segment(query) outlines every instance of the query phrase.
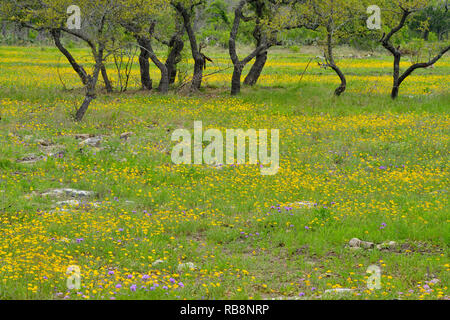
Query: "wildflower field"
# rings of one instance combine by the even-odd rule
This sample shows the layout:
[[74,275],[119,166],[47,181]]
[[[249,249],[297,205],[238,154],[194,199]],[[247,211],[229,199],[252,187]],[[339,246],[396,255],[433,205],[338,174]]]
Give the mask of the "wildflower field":
[[[336,99],[332,92],[340,81],[331,70],[320,68],[315,60],[308,64],[314,55],[279,49],[273,51],[258,85],[253,88],[243,87],[241,96],[229,98],[231,71],[224,52],[209,54],[213,60],[205,72],[204,88],[196,95],[187,95],[181,89],[164,96],[139,90],[139,68],[136,61],[131,74],[128,91],[123,94],[100,92],[81,123],[73,122],[71,116],[84,97],[79,79],[56,49],[45,47],[0,47],[0,299],[449,299],[450,263],[449,167],[450,95],[450,57],[443,57],[432,69],[418,70],[401,85],[399,98],[393,102],[389,96],[392,80],[392,57],[379,55],[344,57],[337,62],[348,75],[348,92]],[[280,130],[280,169],[275,176],[263,176],[255,165],[174,165],[171,160],[171,133],[178,128],[191,128],[198,119],[206,128],[260,128]],[[68,266],[80,266],[81,289],[67,290]],[[372,290],[367,288],[368,268],[373,265],[381,268],[381,288]],[[50,192],[60,188],[91,191],[82,197]],[[375,244],[371,248],[349,247],[352,237]],[[95,146],[80,144],[80,137],[101,137]],[[118,81],[111,60],[107,66],[115,85]],[[89,53],[84,49],[72,49],[80,60]],[[411,64],[406,58],[400,66],[404,68]],[[152,68],[153,79],[157,79],[157,70]],[[187,69],[193,61],[182,61]]]

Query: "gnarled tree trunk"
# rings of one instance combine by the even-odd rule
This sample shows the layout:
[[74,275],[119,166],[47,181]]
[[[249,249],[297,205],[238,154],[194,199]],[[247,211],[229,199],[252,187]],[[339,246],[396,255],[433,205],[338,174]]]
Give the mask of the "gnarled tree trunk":
[[[252,86],[256,84],[262,72],[268,58],[268,54],[267,49],[258,53],[255,58],[255,61],[252,66],[244,81],[244,84]],[[257,1],[254,3],[255,7],[255,11],[257,19],[256,18],[256,23],[255,27],[253,31],[253,36],[256,41],[256,47],[261,46],[265,38],[262,32],[261,23],[261,19],[263,19],[263,12],[265,4],[263,1]]]
[[268,56],[267,58],[268,53],[267,51],[263,51],[255,57],[255,61],[250,70],[244,81],[244,84],[252,86],[256,84],[260,77],[264,67],[267,61]]
[[194,60],[194,71],[192,80],[191,85],[191,91],[195,91],[200,89],[202,82],[203,75],[203,71],[205,64],[205,58],[201,53],[197,41],[195,33],[192,26],[191,15],[185,7],[180,3],[175,3],[174,6],[178,13],[182,16],[185,29],[188,35],[189,41],[191,46],[192,56]]
[[345,76],[341,70],[335,65],[331,65],[331,67],[338,75],[341,81],[341,85],[337,88],[336,89],[334,93],[336,96],[340,96],[341,94],[345,92],[347,83]]
[[102,62],[101,71],[102,77],[104,81],[105,85],[105,87],[108,93],[114,92],[113,91],[113,89],[111,83],[109,79],[105,65]]
[[179,28],[172,37],[168,44],[170,51],[165,64],[168,72],[169,78],[169,84],[174,84],[176,79],[177,73],[177,65],[181,60],[181,54],[184,48],[184,42],[182,38],[184,31],[184,26],[176,26]]
[[345,92],[347,83],[345,76],[338,66],[336,64],[334,60],[333,45],[332,40],[333,42],[333,29],[331,25],[333,23],[330,19],[330,21],[327,27],[327,56],[326,54],[327,63],[339,77],[341,82],[340,86],[336,89],[334,93],[336,96],[340,96],[341,94]]
[[[137,36],[137,39],[138,43],[141,47],[143,49],[147,52],[148,56],[152,61],[158,68],[160,70],[161,76],[161,77],[158,89],[161,93],[167,93],[169,89],[169,77],[167,67],[159,60],[154,52],[152,47],[150,38],[145,37],[141,36]],[[150,29],[150,34],[152,34],[154,29]]]
[[241,77],[244,66],[241,64],[236,64],[234,67],[232,78],[231,87],[231,94],[232,96],[236,95],[240,93],[241,83]]
[[94,70],[92,77],[88,75],[88,81],[86,85],[86,92],[84,100],[82,104],[76,113],[75,118],[76,122],[82,121],[83,118],[90,104],[96,97],[95,91],[101,69],[103,65],[103,47],[100,47],[98,51],[95,55],[96,64]]
[[243,59],[241,61],[239,58],[236,51],[236,39],[238,34],[240,22],[242,17],[242,11],[244,7],[250,0],[241,0],[235,10],[235,15],[233,23],[230,34],[229,43],[229,52],[234,68],[232,79],[231,88],[231,95],[236,95],[240,93],[241,85],[241,78],[242,72],[245,66],[255,57],[262,52],[267,50],[269,44],[267,43],[262,44],[256,48],[253,52]]
[[140,69],[141,83],[143,89],[148,90],[152,90],[153,86],[152,80],[150,76],[149,66],[150,68],[149,60],[149,56],[148,52],[145,48],[141,47],[140,49],[139,62]]
[[400,83],[399,84],[400,70],[400,66],[401,56],[400,52],[395,52],[394,55],[394,63],[393,82],[393,86],[391,94],[392,99],[396,99],[397,98],[399,93],[399,89]]
[[445,47],[433,58],[428,61],[429,62],[416,63],[409,67],[404,73],[400,74],[400,65],[402,54],[399,47],[394,47],[390,40],[392,36],[401,30],[406,24],[407,19],[413,12],[402,8],[402,16],[400,21],[398,25],[392,29],[388,34],[384,34],[381,40],[383,47],[391,53],[394,57],[393,85],[391,96],[395,100],[399,94],[399,90],[400,86],[407,77],[413,73],[416,69],[425,68],[429,67],[433,65],[440,59],[450,50],[450,46]]

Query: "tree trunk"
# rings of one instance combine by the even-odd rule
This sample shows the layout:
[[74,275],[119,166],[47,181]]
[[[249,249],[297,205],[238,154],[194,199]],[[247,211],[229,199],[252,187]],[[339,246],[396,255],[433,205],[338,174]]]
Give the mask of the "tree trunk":
[[199,90],[201,87],[203,74],[204,64],[204,60],[202,59],[195,59],[194,67],[193,80],[192,78],[191,89],[194,91]]
[[[268,54],[266,50],[256,54],[255,61],[250,70],[244,81],[244,84],[252,86],[256,84],[259,78],[266,63]],[[264,9],[265,5],[264,1],[257,1],[253,4],[255,7],[255,11],[257,18],[255,27],[253,31],[253,36],[256,41],[256,47],[260,47],[265,39],[265,35],[263,35],[261,21],[264,17]]]
[[396,99],[397,98],[399,93],[399,89],[400,83],[399,84],[400,68],[401,55],[400,53],[396,53],[394,56],[394,64],[393,83],[393,88],[391,94],[392,99]]
[[241,0],[238,5],[235,9],[235,15],[232,27],[230,32],[229,43],[229,54],[234,67],[231,86],[231,95],[236,95],[240,93],[241,83],[241,78],[242,72],[245,66],[253,59],[259,54],[267,51],[268,45],[267,43],[262,44],[246,57],[244,59],[240,60],[237,54],[236,47],[236,39],[238,34],[240,22],[242,17],[242,10],[249,0]]
[[175,8],[183,18],[184,27],[188,35],[189,40],[194,61],[194,71],[192,80],[191,85],[191,91],[196,91],[200,88],[202,83],[203,71],[205,62],[204,58],[200,52],[195,33],[192,26],[191,16],[192,14],[180,3],[175,4]]
[[[175,83],[177,72],[177,65],[181,60],[181,54],[184,47],[184,42],[181,38],[182,35],[181,32],[177,32],[172,38],[169,43],[170,51],[165,64],[168,72],[169,78],[169,84]],[[183,31],[184,34],[184,28]],[[180,27],[183,28],[185,27]]]
[[167,68],[157,57],[153,50],[150,39],[146,37],[139,36],[138,35],[137,40],[142,49],[145,50],[148,56],[152,61],[158,68],[160,70],[161,76],[160,83],[158,89],[161,93],[167,93],[169,89],[169,77]]
[[160,62],[159,61],[158,68],[159,68],[161,73],[161,77],[159,85],[158,90],[160,93],[167,93],[169,90],[169,85],[170,81],[168,72],[166,66]]
[[243,65],[239,64],[235,65],[232,77],[231,90],[231,95],[234,96],[240,93],[241,85],[241,77],[243,69]]
[[110,81],[108,77],[106,68],[102,62],[101,71],[102,77],[104,81],[105,85],[105,87],[108,93],[112,93],[113,91],[113,89]]
[[87,73],[83,67],[76,62],[76,61],[69,51],[62,45],[61,40],[61,34],[60,30],[54,29],[50,31],[50,32],[56,46],[60,51],[66,58],[71,65],[74,70],[79,76],[83,84],[83,85],[87,85],[89,78]]
[[83,118],[92,100],[96,98],[95,90],[101,70],[103,63],[102,58],[103,60],[103,50],[104,49],[100,48],[96,56],[96,64],[94,70],[93,76],[88,76],[88,82],[86,86],[86,91],[85,98],[82,104],[76,113],[75,117],[75,121],[80,122]]
[[334,92],[335,96],[340,96],[346,89],[346,84],[347,84],[345,76],[338,66],[336,64],[334,60],[333,45],[333,37],[334,31],[332,26],[333,22],[332,23],[331,19],[327,27],[327,51],[328,49],[327,58],[327,62],[330,67],[334,70],[339,77],[340,78],[341,84]]
[[266,63],[267,59],[267,51],[264,51],[257,55],[255,59],[255,62],[252,67],[245,79],[244,84],[252,86],[256,84],[259,78]]
[[152,90],[153,86],[152,80],[150,76],[149,66],[149,55],[146,49],[141,47],[139,59],[140,71],[142,88],[145,90]]
[[82,121],[83,118],[92,100],[96,99],[95,89],[98,79],[101,67],[100,65],[99,65],[95,67],[94,73],[92,77],[89,77],[89,80],[86,89],[85,99],[80,107],[77,111],[75,116],[75,120],[78,122]]
[[332,65],[331,67],[338,75],[341,81],[341,85],[336,89],[334,94],[337,96],[339,96],[343,93],[345,92],[347,83],[346,80],[345,76],[341,70],[340,69],[340,68],[335,65]]
[[85,97],[85,98],[81,106],[77,111],[76,115],[75,116],[75,121],[80,122],[81,122],[91,102],[91,101],[95,99],[95,95],[86,94]]
[[401,83],[399,79],[400,75],[400,70],[401,52],[398,46],[396,49],[390,41],[391,37],[401,30],[405,25],[407,19],[410,14],[412,14],[412,11],[402,9],[403,12],[401,20],[397,26],[391,29],[387,35],[383,34],[381,41],[383,47],[391,53],[394,57],[393,87],[391,94],[392,99],[397,99],[399,92],[399,87]]

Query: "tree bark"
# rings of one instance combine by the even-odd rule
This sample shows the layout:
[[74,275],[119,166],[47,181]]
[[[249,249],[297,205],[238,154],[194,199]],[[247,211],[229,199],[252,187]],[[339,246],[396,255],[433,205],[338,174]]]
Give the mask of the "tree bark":
[[79,76],[84,86],[88,83],[88,75],[84,68],[80,65],[77,63],[75,59],[67,49],[62,45],[61,40],[61,31],[58,29],[54,29],[50,31],[50,32],[56,46],[60,51],[66,58],[71,65],[74,70]]
[[396,53],[394,56],[394,63],[393,82],[393,86],[391,94],[392,99],[396,99],[398,97],[400,82],[399,84],[400,68],[401,55],[400,53]]
[[405,26],[406,21],[408,17],[412,12],[407,10],[403,10],[402,16],[401,20],[397,26],[392,29],[388,34],[384,34],[381,40],[383,47],[391,53],[394,57],[393,85],[391,93],[392,100],[398,98],[400,82],[399,81],[400,69],[401,53],[399,49],[394,47],[390,41],[391,37],[399,31]]
[[242,11],[244,7],[250,0],[241,0],[235,10],[235,16],[232,27],[230,32],[229,45],[229,54],[233,64],[234,68],[232,79],[231,88],[231,95],[236,95],[240,93],[241,85],[241,78],[242,72],[245,66],[260,53],[267,50],[269,44],[266,42],[257,47],[253,52],[243,59],[241,61],[239,58],[236,51],[236,39],[238,34],[240,22],[242,17]]
[[[167,93],[169,89],[169,77],[167,67],[159,60],[154,52],[152,47],[150,38],[145,37],[141,36],[137,36],[137,40],[140,46],[147,52],[148,56],[152,61],[158,68],[160,70],[161,76],[161,77],[158,89],[161,93]],[[150,34],[152,34],[152,30],[151,29]]]
[[192,56],[194,60],[194,71],[192,80],[191,85],[191,91],[196,91],[200,89],[202,83],[203,71],[205,63],[205,59],[201,53],[198,45],[195,33],[192,26],[191,15],[185,7],[180,3],[176,3],[174,6],[178,13],[182,16],[185,29],[188,35],[189,41],[191,46]]
[[150,76],[149,66],[149,58],[148,51],[144,48],[141,47],[140,50],[139,62],[140,68],[141,84],[143,89],[148,90],[152,90],[153,86],[152,80]]
[[177,30],[168,43],[170,51],[165,64],[168,72],[169,78],[169,84],[175,83],[177,72],[177,64],[182,60],[181,54],[184,48],[184,42],[182,38],[184,31],[184,26],[178,26],[179,30]]
[[400,86],[406,78],[412,74],[416,69],[425,68],[429,67],[433,65],[439,60],[450,50],[450,45],[444,48],[433,58],[427,62],[418,63],[414,64],[408,68],[405,72],[400,75],[400,64],[402,55],[399,47],[395,48],[390,41],[391,37],[399,31],[405,26],[407,18],[413,12],[408,10],[402,9],[403,11],[401,20],[397,26],[392,29],[388,34],[384,34],[381,40],[382,45],[394,56],[393,86],[391,93],[391,98],[396,99],[399,94],[399,90]]
[[234,69],[232,77],[231,90],[231,95],[234,96],[240,93],[241,85],[241,78],[243,67],[241,64],[238,64],[234,66]]
[[96,97],[95,90],[96,86],[103,63],[102,58],[103,60],[103,49],[99,49],[99,51],[96,57],[96,63],[92,77],[88,75],[88,82],[86,86],[86,91],[85,98],[82,104],[76,113],[75,117],[75,121],[80,122],[83,118],[90,104]]
[[333,23],[330,19],[330,22],[327,27],[327,59],[327,63],[335,72],[339,77],[341,82],[340,86],[336,89],[334,93],[336,96],[340,96],[341,94],[345,92],[347,83],[345,76],[338,66],[336,64],[334,59],[333,46],[333,29],[332,25]]
[[267,55],[268,55],[267,51],[263,51],[265,52],[262,52],[256,56],[255,61],[250,70],[244,81],[244,84],[252,86],[256,84],[262,72],[267,60]]
[[[252,66],[244,81],[244,84],[252,86],[256,84],[259,78],[266,63],[268,54],[267,51],[262,51],[256,55],[254,64]],[[253,31],[253,36],[256,41],[256,47],[260,47],[265,38],[262,33],[261,26],[261,21],[263,18],[265,2],[261,1],[262,2],[257,1],[254,3],[255,7],[255,13],[257,18],[255,27]]]
[[113,91],[113,89],[110,81],[108,77],[106,68],[104,64],[102,62],[101,71],[102,77],[104,81],[105,85],[105,87],[108,93],[112,93]]
[[334,94],[337,96],[339,96],[343,93],[345,92],[347,83],[345,76],[338,66],[334,65],[331,66],[331,67],[338,75],[341,81],[341,85],[336,89]]

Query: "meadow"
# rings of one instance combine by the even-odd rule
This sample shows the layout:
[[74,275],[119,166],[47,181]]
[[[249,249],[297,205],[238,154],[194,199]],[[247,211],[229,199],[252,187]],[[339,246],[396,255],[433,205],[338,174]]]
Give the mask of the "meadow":
[[[348,91],[340,98],[333,97],[333,91],[339,82],[332,70],[320,68],[313,58],[319,54],[311,49],[299,50],[277,49],[270,52],[267,65],[257,87],[244,87],[240,96],[229,98],[231,71],[226,52],[215,50],[208,55],[215,61],[208,65],[203,89],[194,95],[175,89],[165,96],[139,90],[139,68],[135,61],[127,93],[108,93],[102,89],[81,123],[73,122],[71,116],[83,97],[80,81],[56,49],[48,47],[5,47],[0,47],[0,299],[449,299],[450,263],[449,191],[450,59],[447,55],[432,68],[420,70],[407,79],[400,89],[400,97],[394,101],[389,97],[392,79],[392,58],[381,53],[364,53],[343,49],[345,56],[337,61],[348,77]],[[192,128],[195,120],[202,120],[204,128],[280,129],[280,169],[275,176],[262,176],[256,165],[174,165],[171,160],[171,133],[178,128]],[[67,268],[73,265],[81,267],[81,289],[67,290]],[[371,264],[381,268],[381,289],[367,289],[368,269]],[[93,191],[87,197],[57,196],[47,193],[59,188]],[[352,237],[380,245],[370,249],[348,247]],[[80,144],[83,135],[100,138],[95,146]],[[77,57],[88,62],[86,49],[73,49]],[[115,86],[118,82],[111,60],[107,66]],[[190,72],[192,61],[185,59],[180,66]],[[152,78],[157,83],[157,70],[152,68]],[[411,64],[406,58],[401,68]]]

